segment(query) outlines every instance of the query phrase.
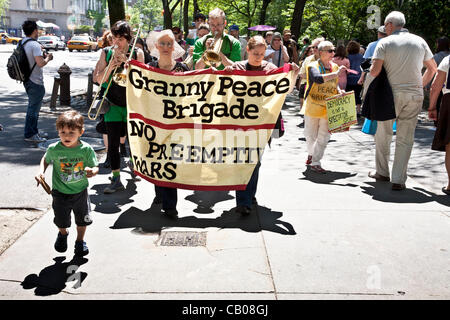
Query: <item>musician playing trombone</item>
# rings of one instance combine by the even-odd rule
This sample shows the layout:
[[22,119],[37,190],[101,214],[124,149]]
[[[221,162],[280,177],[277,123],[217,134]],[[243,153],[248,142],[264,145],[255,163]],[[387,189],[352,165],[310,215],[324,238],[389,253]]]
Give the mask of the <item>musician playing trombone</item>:
[[205,50],[212,50],[216,51],[220,58],[216,65],[212,65],[219,70],[223,70],[227,66],[231,65],[233,62],[241,60],[241,46],[239,40],[231,36],[224,33],[224,30],[227,23],[226,17],[224,11],[218,8],[214,8],[209,14],[208,22],[211,32],[207,35],[199,39],[195,43],[195,45],[193,57],[195,69],[203,69],[209,67],[208,63],[205,64],[205,60],[203,58]]
[[113,38],[113,46],[106,50],[102,50],[98,63],[98,68],[96,74],[94,74],[94,81],[98,83],[103,87],[107,88],[106,100],[102,107],[109,105],[109,110],[104,114],[104,118],[108,139],[108,154],[111,164],[112,175],[111,184],[105,188],[104,193],[108,194],[125,189],[120,180],[120,154],[119,150],[120,142],[120,137],[126,134],[127,121],[126,82],[120,81],[122,72],[124,71],[125,64],[130,57],[144,63],[144,54],[142,50],[136,47],[132,53],[132,40],[131,29],[127,21],[118,21],[112,26],[111,31]]

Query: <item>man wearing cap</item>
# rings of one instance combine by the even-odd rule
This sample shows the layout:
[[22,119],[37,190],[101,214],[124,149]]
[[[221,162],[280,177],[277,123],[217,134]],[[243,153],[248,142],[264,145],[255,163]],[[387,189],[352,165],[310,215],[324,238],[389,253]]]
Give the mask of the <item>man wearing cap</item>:
[[291,36],[292,35],[290,30],[284,30],[283,33],[283,45],[287,48],[289,57],[289,62],[293,62],[298,63],[298,59],[297,42],[292,39]]
[[247,46],[247,41],[244,39],[239,37],[239,27],[235,24],[234,24],[230,26],[229,30],[229,34],[235,38],[238,39],[241,45],[241,61],[246,60],[248,56],[246,48]]
[[[424,39],[403,29],[406,21],[403,13],[394,10],[386,16],[384,25],[387,36],[379,41],[372,58],[372,65],[370,69],[371,76],[376,77],[380,74],[383,66],[392,89],[394,100],[396,119],[389,120],[377,122],[377,130],[375,135],[376,149],[376,172],[369,173],[369,177],[373,178],[379,181],[392,181],[392,190],[406,190],[407,168],[414,141],[414,136],[418,115],[422,109],[424,94],[423,89],[432,79],[437,69],[431,50]],[[390,146],[392,141],[393,131],[392,127],[395,120],[397,121],[395,153],[391,177],[389,171]],[[422,76],[422,70],[424,66],[426,70]]]
[[224,30],[227,23],[226,17],[224,11],[218,8],[214,8],[209,14],[208,24],[209,24],[211,32],[207,35],[199,39],[195,43],[195,45],[193,57],[195,69],[202,69],[207,68],[202,58],[203,53],[208,49],[213,49],[214,44],[221,39],[223,40],[219,54],[221,59],[220,65],[216,67],[219,70],[223,70],[227,66],[232,65],[233,62],[241,60],[241,44],[237,39],[224,33]]

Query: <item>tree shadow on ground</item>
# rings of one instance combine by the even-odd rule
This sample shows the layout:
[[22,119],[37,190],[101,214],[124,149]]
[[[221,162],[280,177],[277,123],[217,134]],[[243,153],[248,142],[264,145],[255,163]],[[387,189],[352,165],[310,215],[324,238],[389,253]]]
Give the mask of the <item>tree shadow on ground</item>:
[[35,295],[40,296],[47,296],[59,294],[66,286],[66,282],[76,281],[73,287],[75,289],[80,287],[82,282],[86,279],[88,273],[82,272],[76,272],[80,266],[88,262],[88,259],[74,256],[71,261],[63,263],[66,258],[64,257],[58,257],[54,258],[55,264],[45,267],[38,275],[34,274],[27,275],[21,284],[24,289],[31,289],[35,288]]
[[185,199],[194,203],[198,206],[194,211],[194,212],[203,214],[212,213],[214,212],[213,208],[215,204],[220,202],[229,200],[235,198],[229,194],[229,191],[194,191],[192,195],[185,197]]
[[300,178],[299,180],[306,180],[310,181],[314,183],[323,184],[327,184],[341,186],[345,186],[356,187],[357,185],[349,183],[344,184],[334,183],[333,182],[338,180],[345,179],[353,177],[357,175],[357,173],[353,173],[333,171],[329,171],[325,174],[317,173],[311,170],[308,166],[304,172],[303,171],[304,178]]
[[366,182],[370,187],[361,186],[361,189],[363,189],[363,193],[367,194],[375,200],[384,202],[401,203],[421,203],[436,202],[445,206],[450,206],[450,197],[444,194],[440,195],[433,193],[422,188],[408,188],[404,190],[400,191],[396,191],[392,190],[392,184],[389,182]]
[[[136,194],[137,194],[137,187],[135,183],[132,179],[128,179],[126,185],[125,190],[116,192],[112,194],[104,194],[103,191],[110,184],[98,184],[94,185],[91,189],[96,191],[96,195],[89,195],[91,202],[95,204],[95,211],[106,214],[112,214],[117,213],[121,211],[120,207],[126,204],[134,202],[135,201],[130,198]],[[122,183],[124,182],[122,179]]]
[[247,232],[255,233],[263,230],[277,233],[285,235],[295,235],[296,233],[293,227],[290,223],[280,220],[283,214],[265,207],[259,206],[253,206],[250,216],[243,216],[235,211],[235,208],[228,211],[224,211],[220,217],[214,218],[199,218],[192,216],[177,218],[170,218],[161,213],[161,205],[152,205],[152,207],[145,211],[132,207],[122,213],[111,228],[112,229],[139,228],[144,233],[160,233],[162,229],[172,227],[197,228],[208,228],[213,227],[221,229],[240,229]]

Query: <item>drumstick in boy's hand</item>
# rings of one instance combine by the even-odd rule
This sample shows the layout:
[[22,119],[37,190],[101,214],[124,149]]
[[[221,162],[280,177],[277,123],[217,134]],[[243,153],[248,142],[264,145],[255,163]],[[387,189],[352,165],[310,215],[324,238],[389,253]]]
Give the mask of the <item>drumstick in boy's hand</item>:
[[49,185],[45,182],[45,178],[41,175],[37,175],[36,177],[35,175],[35,180],[37,181],[37,185],[38,187],[40,183],[41,184],[45,191],[49,194],[51,194],[51,189]]

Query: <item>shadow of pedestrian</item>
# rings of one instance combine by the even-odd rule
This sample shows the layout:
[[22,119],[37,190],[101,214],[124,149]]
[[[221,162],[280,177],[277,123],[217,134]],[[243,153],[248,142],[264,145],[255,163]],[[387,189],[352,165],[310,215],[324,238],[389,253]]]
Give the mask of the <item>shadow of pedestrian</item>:
[[288,235],[295,235],[296,233],[293,227],[290,223],[280,220],[283,214],[265,207],[259,206],[254,206],[249,216],[244,216],[235,212],[235,208],[231,210],[222,212],[222,215],[216,218],[198,218],[194,216],[183,217],[176,219],[166,217],[157,206],[153,206],[145,211],[132,207],[122,213],[111,228],[112,229],[140,228],[145,233],[160,233],[163,228],[175,227],[194,228],[208,228],[213,227],[221,229],[240,229],[247,232],[255,233],[263,230]]
[[342,186],[347,186],[356,187],[357,185],[349,183],[345,184],[333,183],[333,182],[338,180],[345,179],[353,177],[357,175],[357,173],[353,173],[353,174],[346,172],[329,171],[325,174],[318,173],[311,170],[308,166],[307,169],[303,172],[304,178],[300,178],[299,180],[306,180],[310,181],[314,183],[322,184],[326,184]]
[[76,289],[80,287],[82,282],[86,279],[88,273],[82,272],[76,272],[80,266],[88,262],[88,259],[74,256],[71,261],[63,263],[66,258],[64,257],[58,257],[54,258],[55,264],[47,267],[42,270],[39,275],[33,274],[27,275],[21,284],[24,289],[31,289],[35,288],[35,295],[40,296],[47,296],[59,294],[66,286],[66,282],[77,281],[72,288]]
[[426,203],[435,201],[445,206],[450,206],[450,197],[446,195],[438,195],[434,193],[428,191],[422,188],[408,188],[404,190],[400,191],[393,191],[391,188],[392,184],[388,182],[365,182],[371,187],[366,187],[362,186],[361,188],[365,194],[372,196],[373,200],[385,202],[402,203]]
[[194,212],[203,214],[212,213],[214,212],[213,207],[216,203],[218,203],[222,201],[226,201],[235,198],[229,194],[229,191],[195,191],[192,195],[185,197],[185,199],[194,203],[198,206],[194,211]]
[[126,204],[134,202],[135,201],[130,198],[136,194],[137,194],[137,187],[135,183],[132,179],[128,179],[125,190],[116,192],[112,194],[103,194],[104,189],[109,185],[107,184],[100,184],[94,185],[91,189],[96,191],[96,195],[89,195],[91,202],[96,205],[94,211],[106,214],[110,214],[117,213],[121,211],[120,207]]

